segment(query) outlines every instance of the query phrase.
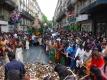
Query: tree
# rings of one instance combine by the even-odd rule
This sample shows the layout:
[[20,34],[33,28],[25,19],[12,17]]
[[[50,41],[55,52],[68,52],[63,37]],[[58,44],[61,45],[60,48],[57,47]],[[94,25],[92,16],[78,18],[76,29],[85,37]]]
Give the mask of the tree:
[[48,27],[52,27],[53,22],[52,21],[48,21]]
[[48,21],[47,17],[44,15],[42,17],[42,23],[47,23]]

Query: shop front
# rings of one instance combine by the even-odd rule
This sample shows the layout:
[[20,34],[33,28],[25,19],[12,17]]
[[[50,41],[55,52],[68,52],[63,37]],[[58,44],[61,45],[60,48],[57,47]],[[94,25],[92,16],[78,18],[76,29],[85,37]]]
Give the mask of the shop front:
[[86,7],[81,10],[80,13],[83,14],[89,14],[91,16],[90,20],[92,20],[92,30],[94,34],[99,34],[105,36],[107,36],[107,0],[96,0],[96,1],[92,3]]
[[76,23],[80,25],[81,29],[81,31],[92,32],[92,20],[90,20],[90,18],[88,14],[81,14],[83,15],[78,15],[78,17],[76,17]]
[[94,21],[93,20],[94,25],[94,29],[95,33],[98,33],[102,35],[107,37],[107,14],[106,16],[107,12],[105,13],[98,13],[93,15]]

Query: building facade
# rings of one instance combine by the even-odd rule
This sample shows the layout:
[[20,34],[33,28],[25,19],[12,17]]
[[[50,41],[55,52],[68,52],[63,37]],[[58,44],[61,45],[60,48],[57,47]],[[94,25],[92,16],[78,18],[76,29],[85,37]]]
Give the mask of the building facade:
[[16,3],[13,2],[13,0],[0,0],[0,32],[3,31],[4,32],[8,32],[9,31],[9,27],[8,23],[11,11],[12,11],[17,7]]
[[[90,31],[88,32],[92,31],[93,33],[97,33],[106,35],[107,33],[106,29],[107,27],[106,28],[107,24],[107,17],[106,13],[107,15],[107,9],[106,11],[107,7],[107,0],[59,0],[58,3],[58,4],[60,3],[66,1],[65,4],[68,3],[68,4],[64,7],[68,9],[62,14],[66,14],[67,17],[69,17],[71,19],[70,22],[68,20],[68,23],[74,23],[75,23],[75,24],[80,26],[82,31]],[[59,18],[59,17],[61,13],[59,13],[61,7],[58,8],[58,5],[57,6],[55,12],[54,18],[54,22],[55,20],[57,24],[60,24],[62,21],[63,17]],[[72,16],[70,17],[69,14],[67,14],[65,13],[69,12]],[[57,19],[60,19],[58,22]],[[74,16],[74,20],[73,18]]]
[[106,16],[107,12],[107,9],[106,11],[107,7],[107,0],[77,0],[75,7],[76,6],[77,7],[76,11],[77,9],[76,13],[77,11],[77,23],[81,24],[81,29],[85,31],[93,31],[91,32],[101,34],[105,36],[106,36],[107,32],[106,30],[107,22],[107,14]]
[[[33,24],[35,20],[35,18],[38,18],[38,20],[41,19],[41,15],[42,17],[41,13],[42,13],[37,2],[35,1],[37,0],[0,0],[0,24],[2,31],[5,32],[12,31],[12,30],[14,26],[13,26],[7,22],[9,22],[9,20],[10,16],[12,12],[12,11],[17,9],[21,14],[21,19],[19,24],[18,22],[18,30],[28,31],[27,30],[28,27],[32,27]],[[5,29],[2,29],[3,28],[5,27]],[[35,17],[38,16],[40,17]]]
[[19,3],[19,4],[18,8],[21,13],[22,13],[22,17],[20,25],[20,31],[21,29],[25,31],[27,30],[27,27],[31,27],[33,25],[35,18],[38,14],[38,8],[39,6],[37,2],[35,1],[37,0],[20,0]]
[[58,24],[57,25],[62,27],[70,25],[75,23],[76,20],[75,15],[76,17],[75,10],[75,6],[74,8],[75,0],[58,0],[57,6],[54,14],[54,22]]

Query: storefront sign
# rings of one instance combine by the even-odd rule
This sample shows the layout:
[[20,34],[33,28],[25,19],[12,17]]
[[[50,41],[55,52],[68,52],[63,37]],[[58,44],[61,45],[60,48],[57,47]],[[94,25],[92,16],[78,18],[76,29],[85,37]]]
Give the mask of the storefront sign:
[[0,25],[8,25],[8,23],[9,22],[5,21],[0,20]]
[[86,14],[82,15],[80,15],[76,18],[76,22],[87,20],[88,20],[88,15]]
[[68,20],[71,24],[72,23],[76,22],[76,18],[75,17],[72,17],[68,18]]

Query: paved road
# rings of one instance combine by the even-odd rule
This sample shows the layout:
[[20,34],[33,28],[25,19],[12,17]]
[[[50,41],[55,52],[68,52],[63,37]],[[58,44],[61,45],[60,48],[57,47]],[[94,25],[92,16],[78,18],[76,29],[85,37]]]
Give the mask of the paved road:
[[39,46],[40,47],[31,47],[28,51],[24,51],[24,55],[23,53],[24,58],[24,62],[27,63],[34,63],[39,62],[45,64],[49,63],[48,62],[48,58],[46,54],[45,54],[43,49]]

